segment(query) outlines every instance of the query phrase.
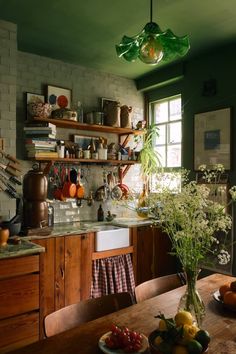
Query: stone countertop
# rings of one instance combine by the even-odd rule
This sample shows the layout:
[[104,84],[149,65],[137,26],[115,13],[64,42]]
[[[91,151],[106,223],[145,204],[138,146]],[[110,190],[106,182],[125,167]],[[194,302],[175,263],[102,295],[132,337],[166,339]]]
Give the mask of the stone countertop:
[[108,222],[106,221],[102,222],[92,221],[91,220],[72,223],[62,223],[56,224],[52,227],[47,227],[40,229],[34,229],[28,230],[23,239],[30,240],[61,236],[77,234],[76,235],[92,232],[96,232],[102,230],[103,225],[110,225],[120,227],[134,227],[148,225],[152,225],[152,220],[148,219],[134,218],[117,218],[112,221]]
[[7,245],[5,246],[1,246],[0,249],[0,259],[15,257],[24,256],[45,252],[45,248],[41,246],[28,241],[21,238],[19,243],[17,244],[13,244],[11,239],[9,239]]

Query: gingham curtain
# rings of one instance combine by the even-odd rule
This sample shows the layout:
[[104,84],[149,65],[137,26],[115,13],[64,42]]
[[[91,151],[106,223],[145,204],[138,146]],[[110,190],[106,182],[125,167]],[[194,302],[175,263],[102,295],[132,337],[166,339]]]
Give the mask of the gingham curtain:
[[130,253],[126,255],[121,255],[102,259],[94,260],[93,263],[93,274],[91,292],[91,297],[96,298],[105,295],[113,293],[122,292],[129,292],[133,294],[135,285],[133,269]]

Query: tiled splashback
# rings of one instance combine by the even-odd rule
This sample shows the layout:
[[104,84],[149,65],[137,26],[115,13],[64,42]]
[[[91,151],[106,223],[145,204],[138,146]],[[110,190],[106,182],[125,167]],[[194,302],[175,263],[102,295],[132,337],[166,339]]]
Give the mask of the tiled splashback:
[[133,211],[129,210],[120,203],[112,200],[108,200],[104,202],[100,202],[94,201],[93,206],[88,206],[86,200],[83,200],[80,207],[77,204],[76,199],[73,199],[65,201],[60,201],[54,200],[50,202],[54,209],[54,224],[63,223],[70,223],[78,221],[86,220],[97,221],[97,211],[101,203],[104,213],[105,218],[109,210],[113,214],[115,214],[117,218],[126,217],[137,217],[137,214]]

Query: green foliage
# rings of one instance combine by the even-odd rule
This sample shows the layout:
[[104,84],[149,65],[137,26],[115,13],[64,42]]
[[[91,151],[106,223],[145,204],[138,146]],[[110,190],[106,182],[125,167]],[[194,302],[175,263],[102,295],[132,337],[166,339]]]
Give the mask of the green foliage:
[[159,136],[159,129],[154,123],[147,128],[145,137],[144,138],[143,148],[141,149],[139,157],[139,160],[141,164],[141,171],[143,176],[147,179],[152,175],[156,173],[161,166],[159,155],[154,149],[153,147],[153,143]]

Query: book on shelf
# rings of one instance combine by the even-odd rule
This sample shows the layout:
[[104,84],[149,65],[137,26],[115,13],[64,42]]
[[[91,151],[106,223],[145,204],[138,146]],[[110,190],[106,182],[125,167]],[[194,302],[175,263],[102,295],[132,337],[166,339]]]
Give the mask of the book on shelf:
[[35,142],[35,143],[33,142],[29,143],[31,142],[27,143],[26,141],[25,146],[27,148],[39,147],[50,148],[54,148],[58,145],[57,144],[56,142]]
[[35,131],[52,132],[56,132],[56,126],[55,128],[49,127],[24,127],[24,131],[27,132]]
[[32,128],[37,127],[35,128],[42,127],[49,127],[53,129],[54,130],[56,130],[56,125],[50,122],[28,122],[27,124],[26,122],[26,127],[24,128]]
[[55,147],[51,146],[53,147],[35,146],[25,146],[26,150],[29,151],[56,151]]
[[53,132],[49,133],[51,132],[35,131],[25,131],[25,134],[28,138],[28,136],[32,136],[33,134],[33,136],[37,135],[37,137],[46,138],[54,138],[55,140],[56,136],[56,133]]
[[54,158],[58,158],[58,153],[54,151],[55,152],[51,151],[29,151],[27,154],[28,157],[43,157]]
[[32,144],[49,143],[55,143],[55,145],[58,139],[54,138],[51,138],[46,136],[44,137],[31,137],[33,138],[28,137],[25,139],[25,143],[27,144],[31,144],[32,142]]

